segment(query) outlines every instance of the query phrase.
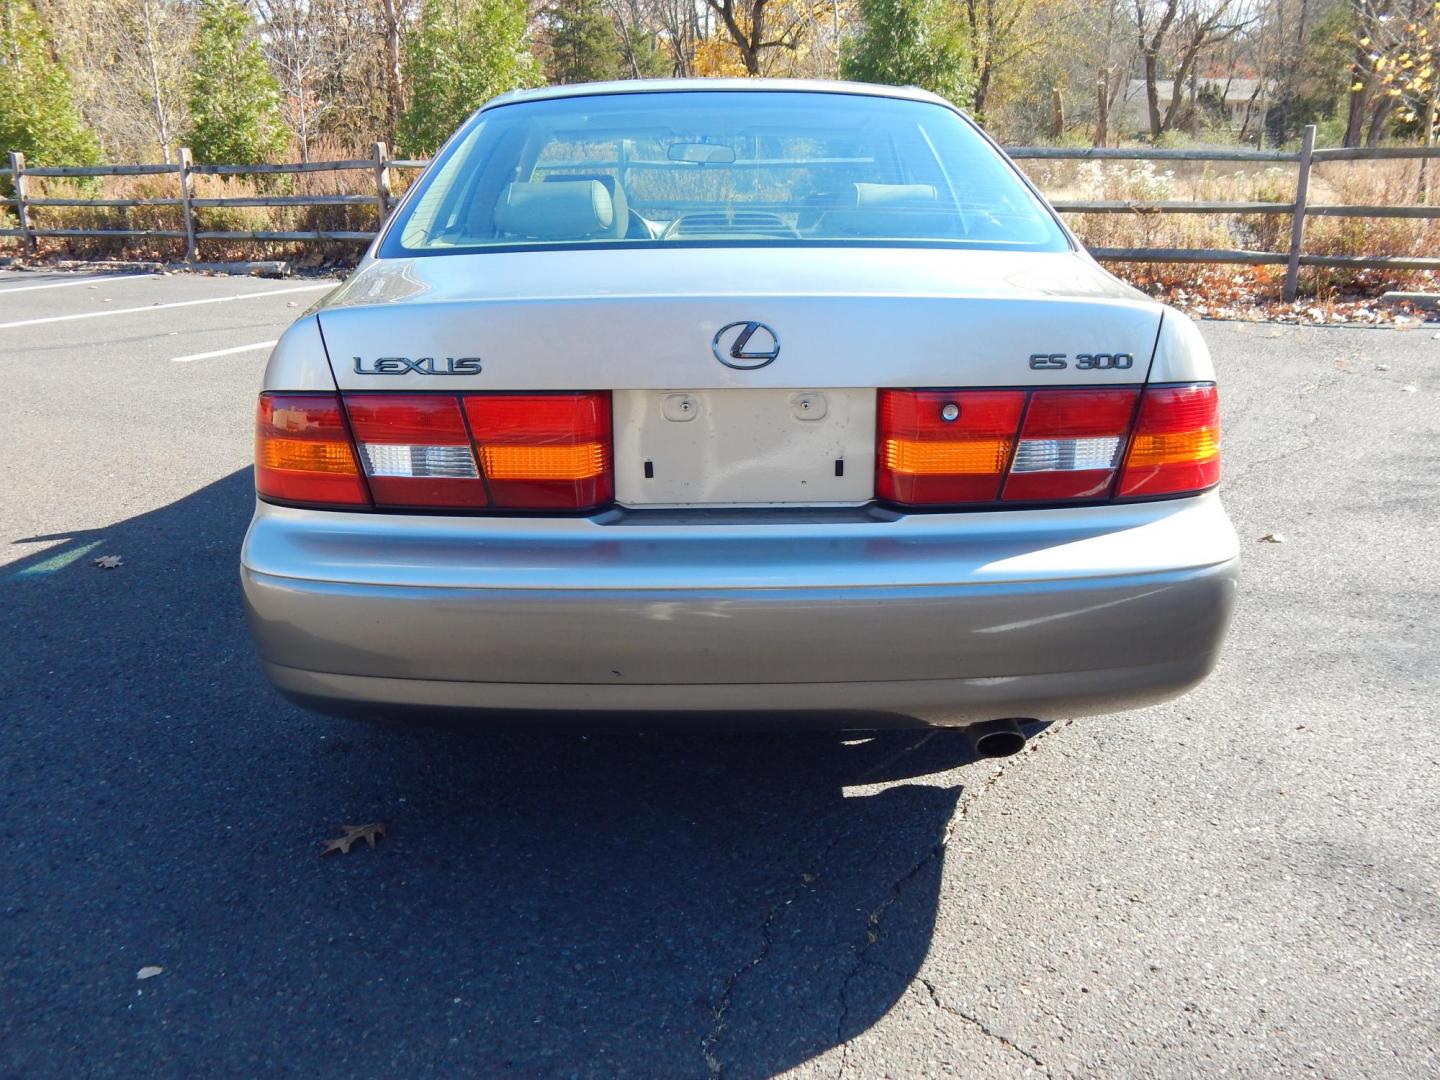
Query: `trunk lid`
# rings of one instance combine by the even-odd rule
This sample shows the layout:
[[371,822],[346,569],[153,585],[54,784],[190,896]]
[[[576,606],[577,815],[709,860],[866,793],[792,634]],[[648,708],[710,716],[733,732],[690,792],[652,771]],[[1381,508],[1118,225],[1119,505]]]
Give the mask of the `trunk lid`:
[[[369,262],[323,303],[318,317],[341,390],[808,389],[833,387],[1062,385],[1143,382],[1157,337],[1161,307],[1077,254],[870,248],[681,248],[446,255]],[[741,371],[718,362],[712,344],[719,330],[738,321],[762,322],[779,336],[779,355],[764,366]],[[1133,366],[1119,370],[1031,369],[1032,354],[1132,355]],[[378,365],[399,370],[377,375],[375,360],[398,357],[427,363]],[[477,366],[451,362],[477,358]]]

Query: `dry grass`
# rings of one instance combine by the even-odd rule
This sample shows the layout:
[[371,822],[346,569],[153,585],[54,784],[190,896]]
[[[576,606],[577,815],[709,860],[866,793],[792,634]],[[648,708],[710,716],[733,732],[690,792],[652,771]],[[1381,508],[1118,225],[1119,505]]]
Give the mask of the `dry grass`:
[[[1288,202],[1294,199],[1295,166],[1242,163],[1086,161],[1082,162],[1037,160],[1022,163],[1035,183],[1052,200],[1079,200]],[[1289,245],[1290,216],[1285,214],[1071,214],[1066,218],[1087,246],[1105,247],[1233,248],[1284,253]],[[1308,254],[1433,257],[1440,253],[1440,220],[1311,217],[1307,220],[1304,249]],[[1419,163],[1414,161],[1327,162],[1313,166],[1308,201],[1313,204],[1405,205],[1417,203]],[[1302,272],[1302,289],[1319,296],[1350,291],[1369,293],[1431,281],[1431,276],[1419,273],[1307,269]],[[1111,264],[1117,274],[1140,283],[1164,281],[1168,287],[1214,283],[1213,267],[1151,264]],[[1277,292],[1283,276],[1266,267],[1239,274],[1254,287]],[[1440,173],[1440,161],[1431,165],[1431,174]]]

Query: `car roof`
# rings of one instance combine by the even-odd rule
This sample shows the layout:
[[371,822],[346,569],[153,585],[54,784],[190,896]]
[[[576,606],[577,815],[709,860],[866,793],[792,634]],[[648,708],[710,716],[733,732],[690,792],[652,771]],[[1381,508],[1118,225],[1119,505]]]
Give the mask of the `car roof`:
[[484,107],[528,101],[600,95],[688,91],[755,92],[806,92],[916,100],[949,105],[942,97],[917,87],[903,87],[844,81],[767,78],[667,78],[599,82],[549,86],[535,89],[511,91],[492,99]]

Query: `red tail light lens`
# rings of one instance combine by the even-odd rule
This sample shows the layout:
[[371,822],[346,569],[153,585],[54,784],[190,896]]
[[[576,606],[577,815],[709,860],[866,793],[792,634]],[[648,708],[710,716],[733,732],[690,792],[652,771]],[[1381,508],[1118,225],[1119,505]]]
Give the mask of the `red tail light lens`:
[[485,485],[479,473],[458,398],[447,395],[393,394],[347,394],[344,402],[377,507],[412,508],[439,507],[471,508],[489,505]]
[[261,496],[279,501],[332,506],[369,506],[368,500],[337,394],[266,394],[260,396],[257,412],[255,467],[256,490]]
[[355,393],[339,394],[262,394],[257,421],[256,482],[261,497],[316,506],[367,507],[386,509],[438,509],[591,510],[613,498],[610,396],[606,393],[520,394],[387,394]]
[[1148,388],[1145,392],[1117,494],[1120,498],[1143,498],[1197,491],[1218,484],[1220,476],[1218,394],[1213,383]]
[[465,395],[463,402],[481,471],[487,480],[494,507],[533,509],[590,509],[607,502],[613,497],[610,396],[604,393]]
[[1002,494],[1005,501],[1047,501],[1107,498],[1134,417],[1139,388],[1043,390],[1032,392],[1015,456]]
[[880,390],[878,400],[877,497],[897,503],[928,506],[1101,501],[1114,497],[1149,498],[1200,491],[1219,482],[1218,400],[1213,383],[1141,388],[1136,387],[1015,390]]
[[913,504],[948,504],[995,501],[1010,457],[1026,396],[1025,391],[916,391],[879,390],[878,426],[877,496],[890,501]]

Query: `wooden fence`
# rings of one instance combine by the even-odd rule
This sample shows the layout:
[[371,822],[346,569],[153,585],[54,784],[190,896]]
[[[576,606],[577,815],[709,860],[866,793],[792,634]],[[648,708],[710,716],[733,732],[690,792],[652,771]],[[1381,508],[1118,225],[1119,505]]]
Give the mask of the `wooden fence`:
[[[33,250],[38,237],[142,237],[184,240],[187,260],[195,261],[199,243],[206,241],[371,241],[372,231],[209,231],[197,229],[195,211],[210,207],[253,207],[375,205],[382,221],[393,206],[392,170],[424,168],[428,161],[390,158],[384,142],[376,142],[370,158],[283,164],[195,165],[188,149],[182,149],[175,164],[64,167],[27,167],[23,155],[12,152],[0,176],[13,178],[14,198],[0,200],[0,206],[14,207],[19,228],[0,229],[0,236],[18,237],[27,250]],[[1295,197],[1292,202],[1257,202],[1054,200],[1055,209],[1065,213],[1186,214],[1269,214],[1289,216],[1291,223],[1288,250],[1279,252],[1226,249],[1134,248],[1090,248],[1095,258],[1108,261],[1261,264],[1287,265],[1284,297],[1295,298],[1299,267],[1440,270],[1440,257],[1344,256],[1307,255],[1303,251],[1304,223],[1309,216],[1440,219],[1440,205],[1324,205],[1307,202],[1312,165],[1320,162],[1401,159],[1440,159],[1440,147],[1315,148],[1315,126],[1306,127],[1299,151],[1231,149],[1073,148],[1022,147],[1007,150],[1017,161],[1049,159],[1291,163],[1297,166]],[[337,172],[350,170],[371,172],[374,192],[333,195],[270,195],[199,199],[193,195],[193,177]],[[34,198],[27,191],[27,178],[156,175],[175,175],[178,193],[172,198],[128,199]],[[180,206],[184,231],[144,229],[49,229],[33,224],[31,210],[48,206],[113,208]]]

